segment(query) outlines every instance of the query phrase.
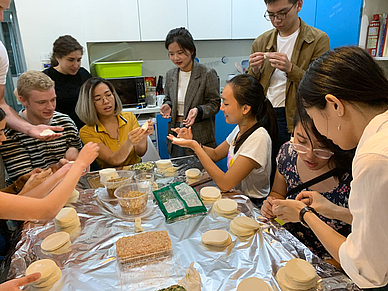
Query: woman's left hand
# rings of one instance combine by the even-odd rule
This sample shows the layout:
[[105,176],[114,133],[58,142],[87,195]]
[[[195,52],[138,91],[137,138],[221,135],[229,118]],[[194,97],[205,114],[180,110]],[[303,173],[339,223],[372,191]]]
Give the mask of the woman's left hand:
[[188,128],[182,127],[184,128],[172,128],[171,130],[176,133],[178,138],[183,138],[188,140],[192,140],[193,139],[192,130],[191,132],[191,128],[192,127]]
[[191,127],[193,125],[196,118],[198,114],[198,108],[192,108],[188,113],[187,117],[184,121],[183,119],[183,125],[186,127]]
[[306,204],[300,201],[293,200],[289,199],[284,200],[278,199],[274,199],[272,202],[272,213],[277,217],[285,222],[299,222],[299,214],[302,209],[306,206]]
[[[189,148],[194,149],[195,146],[198,145],[198,142],[194,140],[178,138],[174,136],[171,134],[170,134],[166,137],[171,140],[173,144],[175,144],[181,147],[185,147]],[[174,139],[175,137],[175,141]]]

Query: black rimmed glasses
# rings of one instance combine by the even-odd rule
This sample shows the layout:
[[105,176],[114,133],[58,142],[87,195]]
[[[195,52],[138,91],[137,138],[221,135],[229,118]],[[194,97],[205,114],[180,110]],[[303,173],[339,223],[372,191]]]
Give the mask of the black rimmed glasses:
[[[334,154],[334,153],[328,150],[318,149],[313,149],[312,151],[315,156],[322,159],[330,159]],[[301,154],[305,154],[309,151],[311,150],[311,149],[303,145],[296,143],[291,142],[291,145],[293,149],[294,150]]]
[[264,17],[267,21],[270,21],[275,19],[275,17],[279,20],[283,20],[285,19],[287,15],[291,10],[298,2],[297,0],[287,11],[278,13],[271,13],[267,11],[265,12]]

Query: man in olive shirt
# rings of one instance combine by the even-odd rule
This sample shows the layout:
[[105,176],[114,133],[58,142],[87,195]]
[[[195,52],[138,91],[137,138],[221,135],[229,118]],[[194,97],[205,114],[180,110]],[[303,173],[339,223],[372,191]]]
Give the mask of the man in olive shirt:
[[267,98],[270,100],[275,110],[279,129],[279,136],[276,148],[279,149],[282,144],[290,139],[290,134],[293,128],[293,117],[295,109],[295,100],[298,86],[306,70],[311,62],[330,49],[329,39],[326,33],[308,25],[299,18],[298,14],[301,9],[303,4],[303,0],[264,0],[267,6],[267,10],[264,16],[267,20],[271,22],[274,28],[262,34],[253,42],[251,54],[249,60],[248,74],[255,76],[261,83],[266,93]]

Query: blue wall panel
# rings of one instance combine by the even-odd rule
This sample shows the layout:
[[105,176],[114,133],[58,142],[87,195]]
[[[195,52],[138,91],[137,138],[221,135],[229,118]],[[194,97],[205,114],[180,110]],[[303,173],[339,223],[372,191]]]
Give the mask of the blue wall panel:
[[358,45],[361,19],[361,9],[363,4],[363,0],[317,0],[316,15],[316,22],[315,27],[327,33],[330,39],[331,48],[346,45]]
[[304,1],[303,4],[301,11],[300,10],[299,15],[305,23],[306,22],[308,25],[316,27],[315,26],[316,18],[316,0],[306,0],[308,1]]

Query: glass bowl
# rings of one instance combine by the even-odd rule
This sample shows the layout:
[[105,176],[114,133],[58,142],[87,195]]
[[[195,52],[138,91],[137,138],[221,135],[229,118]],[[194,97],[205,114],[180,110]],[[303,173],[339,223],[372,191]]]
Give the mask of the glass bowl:
[[142,184],[136,183],[131,183],[126,185],[121,186],[113,193],[117,198],[123,213],[129,215],[136,215],[144,212],[147,206],[148,198],[148,192],[147,187],[142,186]]
[[134,174],[134,172],[125,170],[118,170],[117,173],[119,177],[115,178],[111,178],[108,176],[102,176],[100,180],[102,184],[106,187],[108,193],[111,198],[116,198],[114,194],[115,190],[121,186],[132,183],[132,178]]

